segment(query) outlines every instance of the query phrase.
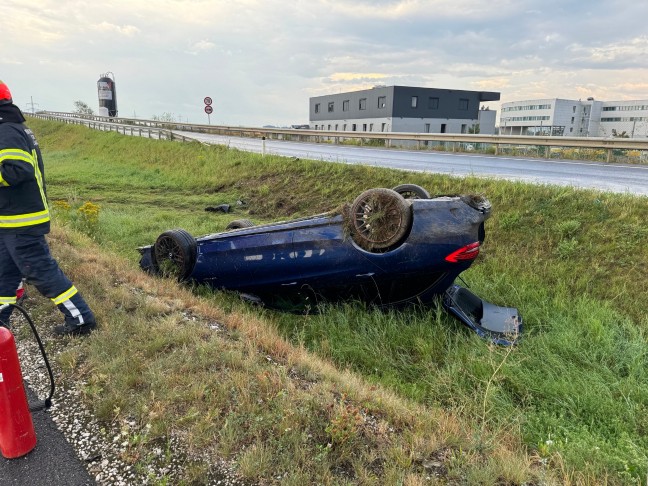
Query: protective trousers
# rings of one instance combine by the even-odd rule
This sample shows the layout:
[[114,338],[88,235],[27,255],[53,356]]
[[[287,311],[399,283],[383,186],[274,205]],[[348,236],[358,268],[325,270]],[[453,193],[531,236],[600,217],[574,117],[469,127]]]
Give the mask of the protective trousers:
[[[51,299],[58,308],[64,314],[66,323],[78,325],[94,322],[95,318],[84,299],[71,282],[61,270],[51,254],[44,235],[11,234],[0,234],[0,304],[16,303],[16,290],[24,276],[43,296]],[[0,324],[8,327],[10,315],[14,307],[10,306],[0,312]]]

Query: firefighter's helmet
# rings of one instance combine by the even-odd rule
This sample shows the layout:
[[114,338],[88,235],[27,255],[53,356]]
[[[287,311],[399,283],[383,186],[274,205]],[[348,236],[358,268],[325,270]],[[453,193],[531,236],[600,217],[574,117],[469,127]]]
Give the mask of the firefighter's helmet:
[[13,103],[11,93],[7,85],[1,80],[0,81],[0,105],[10,104]]

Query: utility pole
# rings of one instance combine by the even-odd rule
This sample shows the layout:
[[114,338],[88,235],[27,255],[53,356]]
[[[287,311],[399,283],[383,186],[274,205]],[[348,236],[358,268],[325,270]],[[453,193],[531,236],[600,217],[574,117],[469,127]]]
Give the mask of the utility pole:
[[35,113],[34,106],[39,106],[39,104],[33,102],[33,96],[30,96],[31,103],[30,103],[27,105],[31,107],[31,114],[33,114]]

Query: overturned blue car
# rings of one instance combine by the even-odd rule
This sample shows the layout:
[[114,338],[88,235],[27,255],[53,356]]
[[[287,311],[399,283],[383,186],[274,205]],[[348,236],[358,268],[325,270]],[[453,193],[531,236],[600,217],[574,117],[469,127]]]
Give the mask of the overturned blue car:
[[402,307],[412,304],[435,305],[439,303],[454,316],[480,335],[499,344],[513,344],[521,332],[522,320],[515,308],[500,307],[482,300],[467,289],[454,283],[459,274],[469,268],[477,256],[485,237],[484,223],[491,213],[491,205],[485,197],[472,195],[452,195],[431,197],[425,189],[409,183],[391,189],[377,188],[365,191],[352,202],[328,213],[283,222],[255,225],[247,220],[234,220],[225,231],[195,238],[181,228],[163,232],[152,245],[140,247],[140,267],[151,273],[209,285],[214,288],[238,291],[248,299],[282,310],[297,310],[317,307],[318,302],[357,299],[383,308]]

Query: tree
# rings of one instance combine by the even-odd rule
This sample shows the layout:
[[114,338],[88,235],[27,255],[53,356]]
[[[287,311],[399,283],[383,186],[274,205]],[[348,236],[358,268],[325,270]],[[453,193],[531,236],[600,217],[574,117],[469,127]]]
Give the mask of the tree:
[[616,129],[612,129],[612,136],[618,138],[630,138],[630,137],[625,130],[619,133]]
[[161,115],[153,115],[152,119],[155,121],[165,122],[172,123],[176,121],[174,116],[172,113],[166,112]]
[[74,102],[75,109],[74,113],[84,115],[94,115],[94,111],[90,108],[88,104],[82,101],[79,100]]

